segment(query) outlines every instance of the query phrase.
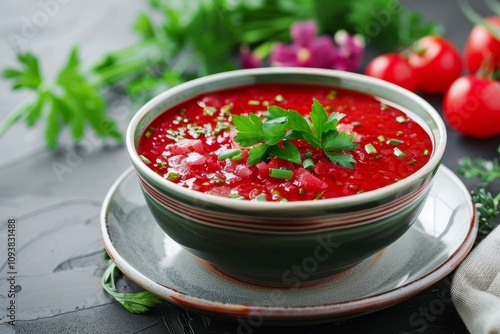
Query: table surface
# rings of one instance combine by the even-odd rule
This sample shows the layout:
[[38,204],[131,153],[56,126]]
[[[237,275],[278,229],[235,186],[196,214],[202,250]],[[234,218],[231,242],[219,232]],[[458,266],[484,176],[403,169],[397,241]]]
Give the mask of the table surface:
[[[107,191],[119,175],[131,165],[123,145],[97,143],[86,137],[79,147],[73,147],[66,138],[57,152],[47,152],[42,141],[43,127],[37,127],[27,130],[23,124],[16,124],[0,140],[0,260],[0,333],[13,332],[13,327],[6,323],[8,280],[5,255],[8,219],[16,219],[16,331],[20,333],[270,333],[283,332],[300,334],[311,333],[358,333],[367,331],[385,333],[460,333],[468,332],[449,299],[450,276],[445,278],[419,295],[397,305],[368,315],[329,324],[282,328],[261,326],[247,329],[238,328],[239,323],[212,318],[183,310],[167,303],[161,304],[145,315],[131,315],[101,289],[100,278],[106,266],[100,234],[99,210]],[[15,55],[9,46],[8,38],[14,34],[24,36],[23,44],[41,56],[45,72],[50,78],[64,60],[71,45],[80,43],[82,60],[88,63],[98,59],[104,53],[128,45],[136,39],[129,27],[139,11],[145,8],[145,3],[137,1],[124,3],[118,0],[80,2],[65,0],[48,0],[0,1],[0,69],[14,63]],[[471,25],[459,10],[457,1],[403,0],[402,5],[422,11],[427,17],[441,22],[445,28],[445,35],[462,49]],[[449,130],[449,140],[443,163],[453,170],[462,155],[492,159],[500,142],[498,137],[482,141],[470,139]],[[4,79],[0,83],[0,120],[28,97],[28,93],[11,91],[8,83]],[[110,111],[123,130],[134,111],[125,98],[116,97],[113,101]],[[42,10],[48,13],[46,21],[30,30],[28,21],[36,19]],[[429,313],[429,306],[437,299],[448,301],[440,312]],[[440,111],[441,96],[423,96]],[[132,289],[134,284],[123,278],[119,283],[122,289]],[[480,13],[489,14],[482,2],[475,5]],[[474,181],[462,180],[470,190],[474,185]],[[68,167],[61,173],[60,164]],[[366,60],[374,55],[369,51]]]

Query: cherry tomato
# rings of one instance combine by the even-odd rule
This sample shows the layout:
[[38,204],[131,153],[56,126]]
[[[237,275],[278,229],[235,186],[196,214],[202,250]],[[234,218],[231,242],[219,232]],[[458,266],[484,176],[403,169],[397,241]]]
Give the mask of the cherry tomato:
[[374,77],[379,78],[398,85],[411,91],[415,91],[417,86],[417,80],[414,71],[405,58],[398,53],[389,53],[378,56],[368,63],[364,74]]
[[423,92],[427,93],[436,94],[444,93],[447,89],[456,79],[460,77],[462,70],[462,61],[460,52],[458,48],[445,38],[438,36],[427,36],[416,41],[412,47],[408,51],[408,62],[412,68],[414,68],[417,80],[417,88]]
[[[475,25],[468,36],[465,46],[464,53],[466,65],[470,73],[475,74],[482,66],[489,65],[483,63],[486,57],[489,57],[485,60],[497,68],[500,68],[500,43],[483,25]],[[500,17],[489,17],[485,19],[493,25],[500,28]]]
[[443,102],[443,113],[450,126],[459,132],[472,137],[481,138],[491,137],[500,134],[500,98],[500,83],[487,78],[478,77],[473,75],[468,75],[460,78],[453,83],[445,94]]

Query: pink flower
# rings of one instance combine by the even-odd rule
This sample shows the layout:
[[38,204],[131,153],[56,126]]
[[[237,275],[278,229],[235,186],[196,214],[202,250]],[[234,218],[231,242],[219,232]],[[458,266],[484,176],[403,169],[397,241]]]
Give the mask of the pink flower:
[[337,51],[332,39],[326,36],[316,36],[317,32],[317,27],[315,23],[310,20],[305,22],[299,22],[292,25],[291,29],[292,45],[287,45],[280,43],[275,44],[270,56],[270,62],[272,66],[314,67],[325,68],[331,68],[331,60],[335,58]]
[[[350,35],[344,30],[339,30],[335,35],[334,40],[328,36],[317,36],[318,30],[316,23],[312,21],[307,21],[303,22],[298,22],[292,25],[290,31],[292,42],[291,44],[275,43],[269,57],[270,66],[310,67],[325,68],[330,68],[349,71],[355,71],[360,69],[365,44],[363,38],[359,35]],[[243,68],[254,68],[263,66],[262,57],[251,52],[247,46],[242,46],[240,53],[240,63]]]
[[249,46],[241,46],[240,51],[240,64],[242,68],[258,68],[263,66],[262,60],[257,56],[253,53],[252,53],[248,47]]
[[361,65],[365,45],[363,37],[359,35],[350,35],[344,30],[340,30],[335,33],[334,39],[338,47],[338,52],[332,61],[332,68],[349,71],[355,71],[359,69]]

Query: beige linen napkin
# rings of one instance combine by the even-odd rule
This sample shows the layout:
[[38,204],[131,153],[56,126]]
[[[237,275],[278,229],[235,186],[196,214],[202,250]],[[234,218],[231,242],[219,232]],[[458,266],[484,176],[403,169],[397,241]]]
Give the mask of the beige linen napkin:
[[452,299],[460,315],[470,332],[474,334],[479,333],[500,334],[500,228],[496,228],[472,251],[459,267],[455,273],[452,283],[451,289]]

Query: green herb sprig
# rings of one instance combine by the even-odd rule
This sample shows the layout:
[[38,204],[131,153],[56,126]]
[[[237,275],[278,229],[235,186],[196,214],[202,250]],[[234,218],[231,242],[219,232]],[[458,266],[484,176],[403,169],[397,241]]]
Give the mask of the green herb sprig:
[[109,294],[126,308],[130,313],[141,314],[148,312],[150,307],[160,304],[164,302],[161,298],[148,291],[144,291],[133,293],[127,293],[119,292],[115,284],[115,277],[120,272],[115,263],[111,260],[109,260],[109,264],[102,277],[101,282],[102,286],[105,290]]
[[65,66],[60,70],[54,83],[50,83],[43,78],[37,58],[31,53],[22,53],[17,56],[22,67],[18,68],[11,67],[4,70],[3,76],[12,80],[12,86],[13,90],[28,89],[35,93],[34,98],[30,100],[12,113],[10,117],[0,127],[0,136],[15,122],[22,118],[26,120],[27,126],[33,126],[44,117],[46,121],[45,137],[47,147],[53,149],[58,146],[58,139],[62,129],[66,125],[70,127],[72,137],[75,142],[79,141],[84,135],[87,126],[93,128],[97,135],[102,138],[109,137],[122,141],[122,135],[113,120],[106,116],[105,109],[105,103],[103,97],[97,88],[82,72],[78,55],[78,48],[75,47],[70,53]]
[[[494,229],[493,222],[499,213],[500,193],[493,195],[487,189],[492,183],[500,179],[500,158],[496,158],[491,160],[480,159],[472,159],[469,157],[464,157],[458,161],[459,163],[458,173],[468,178],[479,178],[481,181],[471,193],[472,199],[476,206],[479,222],[478,241],[482,240],[485,237]],[[500,155],[500,145],[497,150]]]
[[237,115],[232,115],[232,120],[238,132],[234,139],[242,148],[257,145],[249,150],[248,164],[253,165],[271,156],[290,161],[296,164],[302,164],[302,159],[299,150],[290,140],[295,139],[303,139],[315,148],[320,148],[331,161],[344,167],[352,169],[355,161],[352,155],[342,152],[356,149],[359,145],[353,142],[354,135],[337,131],[338,122],[346,115],[335,111],[329,115],[319,101],[314,99],[311,112],[308,114],[310,121],[294,110],[286,110],[277,106],[269,106],[267,110],[268,118],[263,121],[255,114],[250,112],[249,116]]

